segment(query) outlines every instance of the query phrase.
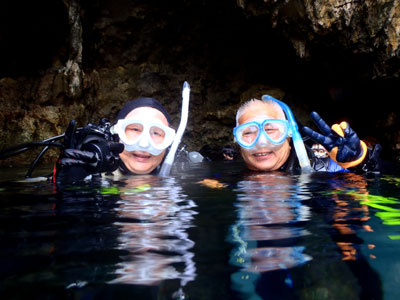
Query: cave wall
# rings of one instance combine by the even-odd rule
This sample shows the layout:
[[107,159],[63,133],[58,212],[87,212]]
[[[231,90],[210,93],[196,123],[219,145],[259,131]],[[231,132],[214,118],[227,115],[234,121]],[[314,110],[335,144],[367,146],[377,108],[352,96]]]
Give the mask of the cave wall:
[[[383,154],[392,160],[399,156],[400,136],[397,111],[392,110],[399,85],[400,6],[398,1],[287,0],[283,1],[239,0],[203,1],[109,0],[85,1],[74,0],[8,1],[0,3],[0,138],[2,147],[30,141],[37,141],[63,133],[71,119],[76,119],[81,126],[89,122],[97,123],[102,116],[112,119],[126,101],[141,96],[150,96],[159,99],[173,116],[173,125],[178,126],[182,84],[186,79],[191,86],[190,118],[183,141],[190,150],[198,150],[205,145],[219,147],[232,143],[232,129],[235,125],[235,112],[241,102],[268,93],[288,103],[302,123],[310,125],[309,112],[317,110],[330,123],[346,119],[362,138],[385,145]],[[17,164],[29,162],[34,153],[30,152],[0,163]],[[54,160],[57,150],[47,155],[47,160]]]

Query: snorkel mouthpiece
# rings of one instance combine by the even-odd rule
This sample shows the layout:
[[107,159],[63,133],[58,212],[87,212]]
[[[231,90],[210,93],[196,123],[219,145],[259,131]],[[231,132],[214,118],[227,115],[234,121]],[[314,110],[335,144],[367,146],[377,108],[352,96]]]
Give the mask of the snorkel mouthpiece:
[[263,95],[261,100],[265,101],[272,100],[279,104],[282,109],[287,117],[292,134],[292,139],[299,162],[301,168],[303,172],[309,173],[313,171],[312,170],[308,156],[301,136],[298,130],[298,126],[290,109],[284,102],[278,100],[271,96],[267,95]]
[[190,93],[190,85],[185,81],[183,85],[182,94],[182,103],[181,118],[180,123],[175,136],[174,140],[161,168],[159,175],[162,176],[168,176],[170,172],[175,156],[176,151],[186,127],[188,118],[189,103]]

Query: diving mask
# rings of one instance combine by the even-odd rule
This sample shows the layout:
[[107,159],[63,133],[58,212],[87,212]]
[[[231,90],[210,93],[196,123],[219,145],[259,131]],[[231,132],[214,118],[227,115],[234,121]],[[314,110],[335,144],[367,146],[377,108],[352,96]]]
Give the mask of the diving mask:
[[328,157],[328,153],[324,147],[322,145],[318,144],[314,144],[311,149],[312,149],[313,153],[314,153],[315,157],[320,158],[326,158]]
[[257,146],[266,146],[270,148],[276,148],[280,146],[291,133],[289,129],[289,124],[287,120],[264,118],[263,119],[253,120],[238,126],[233,129],[233,134],[236,140],[240,146],[246,149],[251,149]]
[[159,120],[155,118],[134,118],[130,119],[121,119],[111,128],[111,132],[118,135],[121,141],[124,145],[126,151],[142,151],[147,152],[153,155],[158,155],[172,144],[175,136],[175,130],[165,125]]

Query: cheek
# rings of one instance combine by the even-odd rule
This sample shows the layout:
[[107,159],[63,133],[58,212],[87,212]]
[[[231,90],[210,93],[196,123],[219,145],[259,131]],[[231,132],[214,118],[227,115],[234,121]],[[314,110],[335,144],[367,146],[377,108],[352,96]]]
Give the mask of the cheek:
[[163,159],[165,155],[165,151],[164,151],[159,155],[157,156],[153,156],[152,159],[153,163],[158,165],[159,164],[160,164]]
[[123,161],[127,159],[128,158],[128,154],[129,152],[125,150],[123,152],[119,154],[120,157]]
[[248,160],[252,158],[251,152],[243,148],[241,148],[240,153],[241,151],[241,156],[242,156],[244,160]]
[[288,141],[285,141],[285,142],[279,150],[279,151],[276,152],[276,156],[278,160],[282,160],[286,161],[290,154],[291,147]]

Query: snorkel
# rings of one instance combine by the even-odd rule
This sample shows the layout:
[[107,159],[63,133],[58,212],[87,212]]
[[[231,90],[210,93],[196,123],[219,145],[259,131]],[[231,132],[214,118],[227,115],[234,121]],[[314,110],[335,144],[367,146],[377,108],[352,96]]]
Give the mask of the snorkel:
[[290,109],[284,102],[278,100],[271,96],[267,95],[263,95],[261,100],[265,101],[272,100],[279,104],[286,116],[288,120],[292,133],[292,139],[299,162],[302,172],[310,173],[312,170],[308,156],[301,136],[298,130],[298,126]]
[[183,85],[182,94],[182,103],[181,118],[180,123],[175,136],[174,140],[168,153],[161,167],[159,174],[161,176],[168,176],[170,172],[175,156],[179,144],[180,144],[182,136],[185,130],[187,124],[188,116],[189,103],[190,91],[190,85],[185,81]]

